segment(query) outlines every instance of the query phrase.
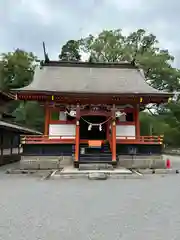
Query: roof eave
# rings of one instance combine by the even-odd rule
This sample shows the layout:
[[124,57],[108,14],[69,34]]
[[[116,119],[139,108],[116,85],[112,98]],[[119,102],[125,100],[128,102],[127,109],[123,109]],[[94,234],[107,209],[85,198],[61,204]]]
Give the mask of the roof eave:
[[0,127],[8,128],[9,129],[13,129],[25,134],[28,134],[26,133],[31,134],[42,135],[42,133],[33,129],[31,129],[27,127],[21,126],[15,123],[12,123],[4,120],[0,120]]
[[11,93],[11,91],[7,92],[1,91],[0,89],[0,95],[8,99],[9,100],[14,100],[15,98],[15,97],[14,93]]
[[153,92],[145,93],[134,92],[116,93],[117,92],[110,93],[86,92],[82,91],[84,92],[78,91],[80,92],[66,92],[48,91],[23,89],[13,89],[11,91],[17,94],[28,94],[26,93],[32,94],[36,94],[53,95],[84,95],[95,96],[93,95],[105,96],[103,95],[109,96],[113,95],[118,96],[139,96],[164,97],[173,97],[174,95],[174,93],[163,92],[151,93]]

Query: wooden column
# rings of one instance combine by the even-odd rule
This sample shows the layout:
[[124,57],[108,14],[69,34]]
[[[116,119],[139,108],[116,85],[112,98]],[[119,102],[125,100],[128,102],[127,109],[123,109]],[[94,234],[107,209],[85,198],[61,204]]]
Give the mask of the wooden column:
[[139,113],[139,104],[137,104],[135,110],[135,126],[136,138],[139,139],[140,135],[140,128]]
[[113,103],[112,114],[112,119],[111,132],[112,148],[112,162],[116,162],[116,121],[115,110],[115,106]]
[[77,164],[79,161],[79,151],[80,135],[80,127],[79,123],[80,125],[79,119],[80,121],[80,107],[81,106],[77,105],[76,112],[76,131],[75,135],[76,133],[75,138],[75,163]]
[[45,122],[44,131],[44,135],[49,135],[49,128],[50,114],[50,109],[47,103],[45,106]]

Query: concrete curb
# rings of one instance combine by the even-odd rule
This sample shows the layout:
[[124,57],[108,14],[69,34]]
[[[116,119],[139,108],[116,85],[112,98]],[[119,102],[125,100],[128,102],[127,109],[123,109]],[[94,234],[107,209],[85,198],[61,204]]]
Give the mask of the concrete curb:
[[144,175],[140,176],[136,174],[123,174],[119,175],[117,174],[107,175],[102,178],[102,177],[93,176],[93,177],[91,176],[90,178],[89,174],[85,174],[85,173],[83,174],[78,175],[80,174],[73,175],[71,174],[62,174],[64,175],[59,174],[52,177],[50,177],[50,180],[67,179],[79,179],[83,178],[91,180],[99,180],[116,179],[142,179]]
[[33,174],[39,171],[37,170],[29,170],[15,169],[8,169],[8,171],[7,169],[5,173],[8,174]]
[[179,174],[180,172],[180,170],[176,169],[143,169],[145,170],[139,169],[138,172],[145,175],[146,174]]
[[62,174],[58,174],[53,176],[52,177],[51,175],[50,180],[65,179],[75,179],[86,178],[87,179],[88,178],[88,174],[78,174],[80,175],[76,174],[74,175],[70,174],[66,174],[60,175]]
[[117,179],[141,179],[145,177],[147,175],[168,175],[173,174],[175,175],[180,173],[180,170],[176,169],[145,169],[133,170],[133,168],[131,173],[126,173],[102,171],[95,171],[91,172],[87,171],[77,172],[63,172],[62,169],[60,170],[55,169],[50,171],[51,170],[31,170],[11,169],[13,170],[9,169],[5,172],[8,174],[16,174],[29,175],[38,176],[42,178],[43,180],[64,179],[71,179],[84,178],[92,180],[96,180]]
[[163,155],[174,156],[180,156],[180,152],[170,152],[166,151],[168,152],[163,152]]

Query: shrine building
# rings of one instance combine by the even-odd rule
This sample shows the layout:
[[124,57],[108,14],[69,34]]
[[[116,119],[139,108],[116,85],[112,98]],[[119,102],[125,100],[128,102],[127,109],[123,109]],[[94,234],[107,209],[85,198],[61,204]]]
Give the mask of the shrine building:
[[20,143],[20,139],[22,134],[26,135],[27,133],[28,137],[31,133],[32,135],[37,134],[41,134],[41,133],[32,129],[28,128],[24,126],[21,126],[14,122],[14,118],[11,114],[7,113],[8,105],[11,101],[14,101],[14,94],[9,93],[1,91],[0,92],[0,166],[3,165],[18,161],[21,159],[23,148]]
[[75,167],[81,163],[109,163],[113,165],[117,164],[119,156],[123,155],[146,155],[161,154],[163,140],[163,136],[141,136],[139,116],[140,111],[144,110],[146,105],[150,103],[154,103],[159,104],[167,102],[172,95],[155,89],[147,83],[143,71],[136,66],[132,64],[124,62],[120,63],[99,63],[77,62],[49,61],[43,63],[36,68],[33,80],[30,85],[23,88],[14,90],[18,99],[24,101],[37,101],[45,108],[45,119],[44,134],[40,136],[25,136],[23,140],[24,151],[32,155],[42,155],[46,156],[50,155],[57,156],[72,156]]

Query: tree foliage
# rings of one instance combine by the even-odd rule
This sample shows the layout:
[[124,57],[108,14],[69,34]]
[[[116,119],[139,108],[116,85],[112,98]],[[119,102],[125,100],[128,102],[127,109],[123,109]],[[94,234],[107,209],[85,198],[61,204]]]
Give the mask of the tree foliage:
[[20,49],[16,49],[14,52],[10,52],[1,54],[1,60],[2,58],[1,65],[0,74],[1,78],[0,79],[0,83],[1,89],[6,90],[8,90],[14,88],[18,88],[23,87],[29,84],[32,80],[32,79],[37,58],[33,53],[28,53]]
[[80,50],[79,48],[80,44],[79,46],[79,41],[71,40],[70,40],[64,45],[63,46],[61,52],[59,56],[59,59],[63,61],[77,61],[81,60],[81,55],[79,50]]
[[[20,49],[16,49],[14,52],[10,52],[1,54],[0,71],[0,90],[7,91],[11,89],[20,88],[25,86],[29,84],[32,80],[34,72],[35,66],[38,64],[36,63],[37,57],[33,53],[29,53]],[[9,103],[8,109],[7,109],[9,113],[13,114],[15,117],[15,121],[17,122],[36,129],[41,130],[43,129],[44,114],[42,109],[37,102],[30,102],[14,101]]]
[[[140,29],[125,36],[119,28],[115,30],[105,30],[95,36],[91,35],[78,40],[70,40],[65,44],[63,46],[59,56],[59,60],[72,61],[82,61],[82,56],[87,55],[90,62],[114,62],[127,61],[137,65],[144,70],[144,73],[148,83],[157,89],[170,92],[179,92],[180,86],[180,70],[173,67],[174,58],[167,49],[160,49],[158,39],[152,34],[147,33],[144,29]],[[141,127],[141,135],[159,135],[164,134],[166,143],[170,145],[179,146],[180,144],[180,99],[178,95],[175,100],[157,108],[156,109],[155,115],[148,111],[140,113]],[[29,53],[17,48],[14,52],[4,53],[1,56],[2,61],[0,63],[0,88],[4,90],[26,86],[31,82],[37,58],[33,53]],[[43,111],[37,102],[22,102],[16,101],[10,106],[9,110],[16,116],[16,121],[41,130],[43,127]]]
[[139,67],[143,69],[146,77],[150,84],[154,87],[160,90],[164,90],[169,91],[179,90],[180,71],[172,67],[171,64],[173,62],[174,58],[167,50],[163,50],[158,47],[158,41],[153,34],[147,34],[145,30],[140,29],[135,32],[131,33],[127,36],[123,35],[121,30],[117,30],[103,31],[97,36],[90,35],[86,38],[80,40],[81,46],[82,51],[90,55],[91,61],[96,62],[118,62],[122,61],[135,62]]

